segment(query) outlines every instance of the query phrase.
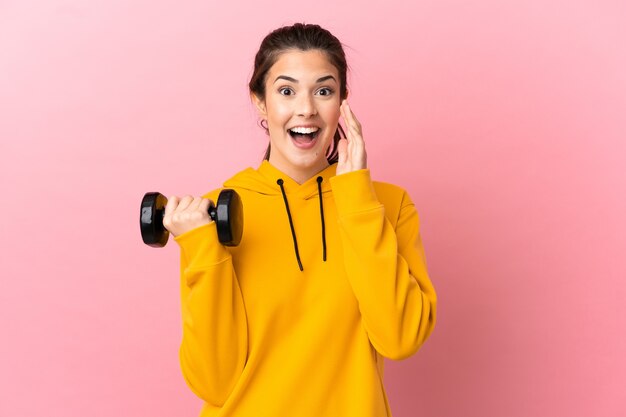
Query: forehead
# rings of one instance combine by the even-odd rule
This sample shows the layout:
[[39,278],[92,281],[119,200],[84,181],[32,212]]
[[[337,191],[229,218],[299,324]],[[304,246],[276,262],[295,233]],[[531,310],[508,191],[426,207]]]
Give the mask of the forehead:
[[336,68],[330,61],[325,52],[318,50],[310,50],[306,51],[296,50],[289,50],[282,53],[272,67],[270,68],[268,82],[274,82],[275,78],[280,75],[287,75],[298,80],[308,80],[320,78],[320,76],[333,75],[338,80],[338,72]]

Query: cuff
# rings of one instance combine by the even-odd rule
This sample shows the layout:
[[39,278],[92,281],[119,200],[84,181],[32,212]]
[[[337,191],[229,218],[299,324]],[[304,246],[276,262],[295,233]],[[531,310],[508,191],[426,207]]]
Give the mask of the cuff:
[[231,255],[222,244],[218,241],[217,234],[216,225],[213,221],[208,224],[193,229],[174,238],[179,245],[183,256],[189,268],[215,265],[221,263]]
[[380,207],[381,205],[377,198],[371,178],[369,169],[363,169],[342,174],[330,178],[330,182],[338,212],[341,214],[347,214],[370,210]]

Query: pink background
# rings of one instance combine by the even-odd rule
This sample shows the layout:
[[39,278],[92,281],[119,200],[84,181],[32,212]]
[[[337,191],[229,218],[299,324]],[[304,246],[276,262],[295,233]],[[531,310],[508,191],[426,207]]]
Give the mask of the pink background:
[[452,0],[363,2],[354,0],[301,3],[286,1],[249,2],[112,0],[12,0],[0,2],[0,240],[0,416],[197,416],[201,403],[184,384],[177,357],[181,331],[178,292],[178,251],[174,244],[156,251],[141,244],[138,227],[138,207],[143,192],[156,190],[169,194],[203,194],[240,169],[259,164],[267,139],[259,127],[246,87],[259,41],[273,28],[298,21],[321,23],[349,46],[351,104],[363,126],[373,176],[406,187],[418,206],[430,272],[440,298],[438,327],[420,353],[402,362],[389,361],[385,377],[394,417],[429,416],[626,416],[626,168],[626,4],[622,1],[477,1]]

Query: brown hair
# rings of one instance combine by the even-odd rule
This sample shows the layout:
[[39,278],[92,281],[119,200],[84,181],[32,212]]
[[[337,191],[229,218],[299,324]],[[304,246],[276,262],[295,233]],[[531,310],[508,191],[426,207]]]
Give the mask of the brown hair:
[[[282,53],[288,50],[299,50],[303,51],[316,50],[324,52],[332,65],[336,67],[339,75],[340,93],[341,99],[345,99],[347,95],[347,64],[345,54],[341,42],[327,30],[315,24],[297,23],[291,26],[282,27],[271,32],[264,38],[255,57],[254,66],[254,72],[249,83],[250,92],[255,94],[259,98],[265,98],[265,85],[267,74]],[[337,145],[342,136],[346,136],[340,124],[334,135],[332,150],[327,159],[330,164],[337,162],[338,158]],[[263,159],[269,159],[271,148],[269,144]],[[269,133],[267,127],[262,121],[261,126]]]

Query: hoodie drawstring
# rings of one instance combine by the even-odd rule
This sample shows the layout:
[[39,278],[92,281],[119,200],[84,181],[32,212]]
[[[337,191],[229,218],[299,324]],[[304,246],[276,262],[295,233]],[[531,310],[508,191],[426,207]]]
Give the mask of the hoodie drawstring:
[[321,184],[323,180],[323,177],[319,176],[317,177],[318,189],[318,193],[320,205],[321,224],[322,228],[322,232],[323,254],[323,261],[326,261],[326,247],[325,228],[325,224],[323,206],[322,191]]
[[283,185],[284,181],[282,179],[278,179],[277,182],[281,189],[286,209],[288,216],[292,234],[294,244],[295,252],[298,264],[301,271],[303,271],[303,267],[301,261],[298,248],[297,240],[290,211],[286,194]]
[[[276,183],[280,186],[287,213],[290,225],[296,258],[301,272],[303,268],[299,253],[296,235],[294,226],[288,203],[287,197],[283,186],[284,182],[283,179],[278,179]],[[323,177],[319,176],[317,177],[318,189],[318,193],[320,204],[320,210],[322,230],[323,257],[323,261],[326,261],[326,248],[325,225],[323,206],[322,193],[321,184],[323,180]]]

